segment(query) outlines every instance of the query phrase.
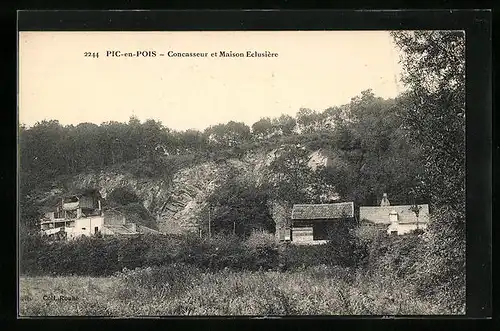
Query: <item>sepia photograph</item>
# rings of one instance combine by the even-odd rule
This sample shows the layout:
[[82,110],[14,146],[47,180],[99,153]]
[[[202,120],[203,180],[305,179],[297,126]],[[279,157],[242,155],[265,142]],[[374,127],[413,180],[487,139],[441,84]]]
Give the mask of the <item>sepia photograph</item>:
[[393,316],[466,315],[466,168],[465,164],[466,34],[461,30],[334,30],[328,31],[19,31],[18,44],[18,317],[86,316],[91,317],[240,316]]

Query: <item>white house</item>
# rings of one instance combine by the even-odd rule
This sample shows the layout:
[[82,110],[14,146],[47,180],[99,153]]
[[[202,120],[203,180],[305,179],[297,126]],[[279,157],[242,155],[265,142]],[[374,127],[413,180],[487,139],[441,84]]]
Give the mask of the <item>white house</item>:
[[41,229],[43,233],[47,235],[51,235],[55,234],[59,232],[64,232],[67,238],[70,239],[82,236],[89,236],[94,235],[99,233],[103,230],[104,222],[104,216],[91,216],[89,217],[71,219],[60,218],[46,219],[41,220]]
[[119,213],[111,211],[105,215],[102,211],[100,197],[94,194],[81,194],[68,196],[62,199],[54,211],[47,211],[40,222],[41,234],[66,239],[72,239],[84,236],[91,236],[99,234],[106,235],[132,235],[140,233],[158,233],[157,231],[141,226],[137,227],[135,223],[127,223],[124,216]]
[[55,235],[61,233],[68,239],[84,236],[88,236],[100,233],[103,229],[104,219],[102,212],[100,199],[94,191],[86,194],[82,194],[70,195],[62,198],[55,211],[50,211],[45,214],[40,223],[42,233],[48,235]]
[[365,224],[369,224],[387,227],[387,233],[399,235],[405,234],[417,229],[425,230],[429,223],[429,204],[411,205],[390,205],[386,194],[384,194],[383,205],[379,206],[361,206],[359,218]]

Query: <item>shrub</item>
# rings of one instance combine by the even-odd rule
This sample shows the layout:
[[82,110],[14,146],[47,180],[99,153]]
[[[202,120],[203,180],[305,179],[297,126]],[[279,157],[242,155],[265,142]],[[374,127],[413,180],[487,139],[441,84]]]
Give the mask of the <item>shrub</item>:
[[[378,279],[394,279],[394,282],[404,283],[406,289],[410,290],[414,296],[431,303],[436,307],[453,314],[465,312],[465,249],[464,244],[465,240],[461,239],[460,230],[450,222],[446,222],[445,217],[453,217],[451,212],[438,219],[434,220],[426,232],[414,231],[402,236],[390,236],[382,232],[378,233],[364,230],[357,231],[357,235],[366,245],[367,252],[366,263],[363,268],[366,272],[367,277],[372,277]],[[402,310],[408,310],[408,306]],[[434,213],[435,217],[440,214]]]
[[370,245],[375,241],[382,237],[386,236],[387,234],[384,229],[377,227],[379,226],[362,225],[357,227],[354,231],[354,233],[358,240],[362,243],[366,245]]
[[253,231],[247,239],[246,238],[245,244],[249,249],[260,247],[270,247],[275,248],[277,245],[275,237],[273,234],[259,231]]
[[425,247],[415,267],[416,271],[415,280],[419,294],[425,297],[431,298],[438,304],[445,306],[453,313],[465,313],[466,298],[465,239],[465,228],[464,223],[459,221],[462,216],[461,213],[445,207],[434,210],[433,219],[425,235]]
[[365,262],[367,254],[366,249],[366,244],[356,236],[356,230],[354,221],[347,219],[339,223],[339,225],[333,230],[329,232],[329,242],[325,245],[328,251],[326,255],[333,259],[329,263],[347,267],[356,267],[360,266]]
[[332,260],[329,255],[329,250],[326,245],[314,245],[308,246],[284,245],[280,247],[279,262],[281,269],[286,270],[292,270],[301,269],[312,266],[321,265],[332,265]]
[[403,279],[410,278],[415,271],[415,263],[421,258],[423,242],[420,237],[410,234],[394,237],[387,236],[383,238],[378,244],[375,249],[371,250],[370,262],[369,266],[372,273],[391,274]]
[[19,239],[19,270],[21,274],[28,274],[37,275],[42,274],[38,261],[39,252],[42,250],[44,244],[43,239],[40,235],[36,234],[26,234],[21,232]]
[[203,249],[201,256],[201,266],[214,270],[218,270],[226,268],[243,269],[247,264],[247,255],[242,246],[240,240],[240,238],[234,235],[217,234],[208,240],[204,240],[202,245]]
[[175,258],[176,261],[192,264],[204,269],[217,270],[226,269],[245,270],[271,269],[278,266],[278,248],[273,236],[269,234],[256,233],[251,235],[248,239],[244,241],[239,237],[235,235],[219,233],[215,235],[210,239],[205,238],[201,239],[193,234],[188,234],[180,245],[179,253]]
[[145,265],[150,266],[155,266],[164,265],[175,262],[180,253],[180,245],[183,240],[181,236],[177,235],[164,235],[150,234],[142,235],[142,239],[148,243],[148,248],[147,252],[143,255]]
[[251,265],[252,269],[257,269],[262,268],[266,270],[270,269],[274,269],[278,267],[279,257],[278,246],[276,242],[275,236],[272,234],[255,231],[254,230],[244,243],[244,247],[247,252],[251,257]]

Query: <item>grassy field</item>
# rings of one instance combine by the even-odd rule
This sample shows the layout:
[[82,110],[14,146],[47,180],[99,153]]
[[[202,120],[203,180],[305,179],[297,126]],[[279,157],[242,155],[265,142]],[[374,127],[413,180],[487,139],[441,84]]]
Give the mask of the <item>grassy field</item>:
[[443,314],[443,308],[417,299],[413,292],[398,280],[389,278],[374,279],[340,268],[320,266],[289,272],[267,271],[236,271],[224,270],[216,272],[204,272],[197,268],[185,265],[171,265],[169,266],[126,270],[111,277],[20,277],[20,316],[118,316],[123,317],[142,316],[195,315],[383,315]]

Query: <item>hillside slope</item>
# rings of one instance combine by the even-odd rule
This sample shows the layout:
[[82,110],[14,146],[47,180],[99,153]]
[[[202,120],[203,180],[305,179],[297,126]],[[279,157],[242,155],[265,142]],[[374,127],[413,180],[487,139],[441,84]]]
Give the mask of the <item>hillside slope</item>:
[[[94,172],[88,172],[62,178],[56,181],[52,190],[39,194],[39,205],[46,205],[55,197],[72,190],[93,188],[98,190],[105,200],[112,191],[118,188],[125,188],[134,193],[148,211],[156,220],[158,230],[162,232],[175,233],[181,231],[182,227],[189,227],[199,224],[204,217],[203,211],[211,194],[222,184],[229,175],[237,175],[240,180],[261,182],[267,172],[267,167],[272,161],[276,154],[276,149],[262,149],[245,154],[242,158],[232,158],[218,162],[208,161],[183,167],[167,178],[160,176],[147,177],[134,175],[131,171],[121,170],[109,170]],[[324,162],[324,157],[318,157],[318,151],[314,151],[310,155],[309,167],[315,168],[315,164]]]
[[242,180],[249,179],[260,181],[264,175],[266,167],[272,159],[272,151],[260,151],[247,154],[240,159],[229,159],[222,162],[209,161],[182,168],[174,173],[172,177],[154,177],[148,178],[136,176],[129,171],[121,170],[108,170],[96,172],[88,172],[62,178],[57,180],[50,191],[40,192],[37,199],[40,206],[47,206],[57,196],[76,189],[94,188],[98,190],[105,200],[112,191],[118,188],[126,188],[137,195],[144,206],[156,220],[158,224],[158,229],[162,232],[177,232],[179,227],[198,224],[201,212],[206,205],[206,200],[217,187],[222,184],[228,175],[236,173]]

